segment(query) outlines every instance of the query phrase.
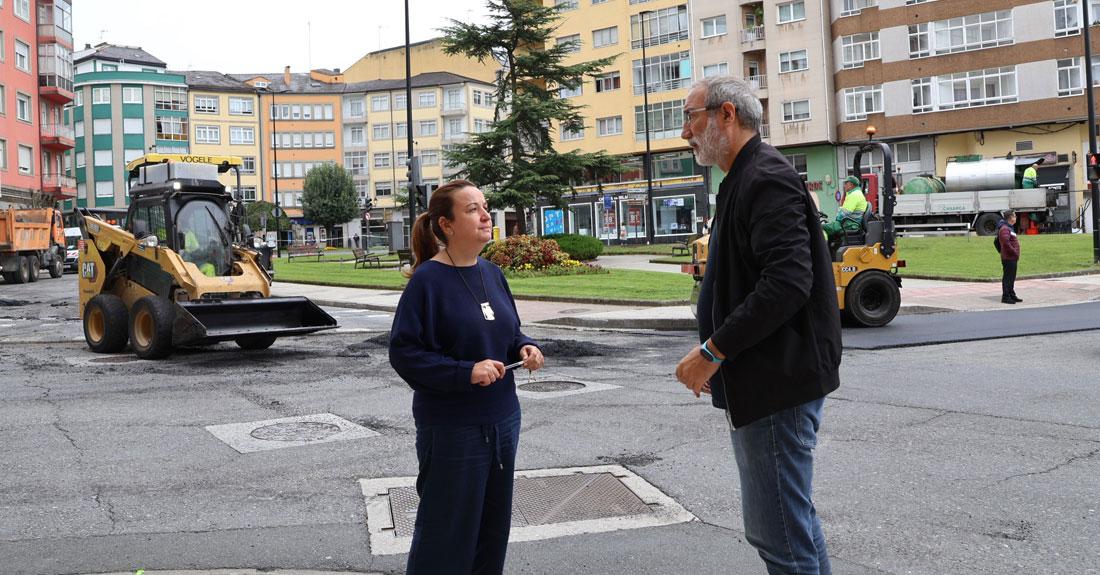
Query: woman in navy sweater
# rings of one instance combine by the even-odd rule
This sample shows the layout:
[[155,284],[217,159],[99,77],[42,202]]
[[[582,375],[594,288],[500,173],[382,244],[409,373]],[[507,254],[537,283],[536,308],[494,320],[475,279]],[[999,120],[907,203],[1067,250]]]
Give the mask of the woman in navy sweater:
[[390,364],[414,391],[412,407],[417,431],[416,446],[419,469],[416,486],[420,497],[406,574],[502,574],[511,522],[513,476],[520,425],[520,411],[512,370],[505,365],[520,362],[526,370],[540,369],[545,361],[537,345],[521,332],[517,311],[505,278],[497,266],[477,256],[492,237],[492,223],[483,193],[467,180],[455,180],[433,191],[427,211],[416,219],[410,235],[415,262],[395,314],[390,343]]

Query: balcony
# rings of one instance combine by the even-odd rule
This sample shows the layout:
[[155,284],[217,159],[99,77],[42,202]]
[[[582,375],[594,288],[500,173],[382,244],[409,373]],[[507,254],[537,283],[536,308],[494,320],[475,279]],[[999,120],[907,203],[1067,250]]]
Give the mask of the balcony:
[[756,27],[744,29],[741,30],[741,39],[742,43],[750,43],[764,40],[764,29],[761,25]]
[[458,102],[445,102],[441,110],[441,116],[456,116],[465,115],[467,110],[465,101],[460,101]]
[[42,174],[42,189],[44,193],[52,195],[60,200],[67,199],[74,199],[77,194],[75,178],[74,177],[58,174]]
[[[679,78],[677,79],[658,81],[650,81],[648,84],[650,94],[686,88],[690,86],[692,82],[692,78]],[[640,81],[633,87],[634,95],[643,95],[642,87]]]
[[761,124],[759,133],[762,139],[770,139],[770,124]]
[[38,26],[38,39],[41,41],[56,41],[71,47],[73,44],[73,38],[72,33],[52,23],[40,23]]
[[74,131],[72,125],[50,123],[40,125],[40,143],[44,148],[62,151],[68,150],[75,147]]
[[766,75],[746,76],[746,80],[749,85],[754,91],[758,91],[765,90],[768,88]]

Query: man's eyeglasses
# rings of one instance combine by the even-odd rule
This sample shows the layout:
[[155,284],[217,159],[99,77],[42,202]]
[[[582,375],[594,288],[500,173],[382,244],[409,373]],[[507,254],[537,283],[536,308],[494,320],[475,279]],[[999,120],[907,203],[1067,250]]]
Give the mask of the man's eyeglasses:
[[684,123],[688,123],[691,122],[693,114],[697,114],[702,112],[718,110],[723,106],[719,105],[717,106],[709,106],[700,108],[683,110]]

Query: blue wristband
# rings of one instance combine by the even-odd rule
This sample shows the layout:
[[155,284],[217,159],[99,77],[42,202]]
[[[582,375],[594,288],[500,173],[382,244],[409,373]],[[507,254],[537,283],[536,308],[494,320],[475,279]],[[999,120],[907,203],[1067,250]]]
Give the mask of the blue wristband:
[[705,340],[700,347],[700,354],[705,358],[712,363],[720,364],[720,363],[724,362],[724,359],[720,359],[711,352],[707,347],[707,343]]

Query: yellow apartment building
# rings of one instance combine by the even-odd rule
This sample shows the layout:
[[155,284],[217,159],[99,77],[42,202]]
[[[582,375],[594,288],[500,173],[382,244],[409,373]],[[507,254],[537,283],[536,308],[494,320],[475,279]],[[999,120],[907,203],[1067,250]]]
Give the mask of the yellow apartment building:
[[[426,73],[445,71],[486,82],[494,81],[497,69],[501,66],[491,61],[482,63],[462,56],[451,56],[443,53],[442,38],[437,38],[410,44],[411,74],[415,76]],[[344,72],[346,82],[352,83],[365,81],[404,78],[406,74],[405,46],[401,45],[368,53],[357,61]]]
[[[252,86],[215,71],[183,71],[188,87],[188,105],[190,113],[191,153],[197,155],[238,156],[242,158],[240,189],[240,196],[247,201],[265,200],[259,169],[261,135],[257,93]],[[237,176],[231,171],[219,177],[222,182],[233,189],[236,198]]]
[[[560,95],[581,106],[586,119],[583,131],[568,134],[556,126],[554,134],[558,151],[577,149],[587,152],[603,151],[627,155],[624,174],[597,189],[594,181],[580,187],[565,211],[553,206],[541,206],[536,215],[538,233],[568,232],[633,243],[683,241],[688,235],[698,232],[709,215],[705,170],[696,164],[687,143],[680,138],[683,124],[682,106],[692,81],[691,26],[688,0],[656,0],[640,3],[622,1],[542,0],[545,5],[556,6],[561,16],[554,43],[570,45],[572,51],[566,63],[577,63],[613,56],[617,59],[596,78],[587,79],[578,90],[561,90]],[[645,101],[648,91],[648,139],[652,161],[652,191],[643,168],[647,139]],[[643,66],[647,90],[643,90]]]

